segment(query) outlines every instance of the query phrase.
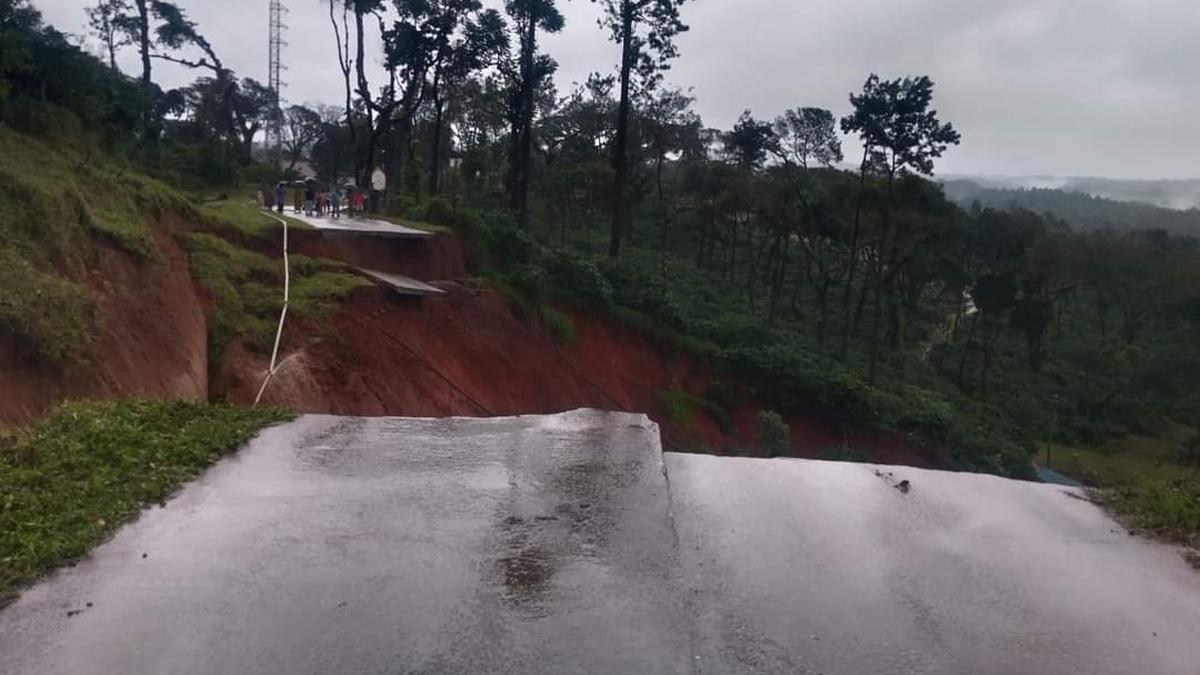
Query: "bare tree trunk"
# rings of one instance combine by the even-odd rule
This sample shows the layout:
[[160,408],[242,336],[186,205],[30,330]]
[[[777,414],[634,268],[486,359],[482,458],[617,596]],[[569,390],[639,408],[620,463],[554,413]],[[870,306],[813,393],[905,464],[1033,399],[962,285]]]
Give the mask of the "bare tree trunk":
[[438,86],[434,86],[433,97],[435,115],[433,132],[431,165],[429,177],[429,193],[431,197],[439,195],[440,187],[440,179],[442,159],[441,154],[443,140],[444,106]]
[[358,95],[364,104],[367,126],[369,133],[365,155],[357,172],[356,181],[361,190],[371,188],[371,180],[374,169],[374,154],[383,128],[376,129],[373,113],[373,102],[365,70],[365,30],[362,11],[356,7],[355,11],[356,47],[356,59],[355,64],[357,76]]
[[[330,20],[334,30],[338,54],[339,66],[343,74],[345,101],[345,119],[351,143],[352,150],[357,151],[357,134],[353,118],[352,84],[351,79],[352,63],[349,56],[350,40],[349,29],[347,23],[347,12],[345,4],[339,0],[330,0]],[[342,6],[342,24],[339,28],[334,11],[337,4]],[[346,39],[343,43],[343,34]]]
[[142,126],[143,140],[157,141],[157,135],[153,121],[152,106],[152,78],[151,49],[149,25],[149,11],[147,5],[147,0],[135,0],[138,13],[138,33],[139,49],[142,65],[141,85],[143,97]]
[[867,159],[869,155],[869,148],[864,148],[864,155],[860,170],[860,180],[850,247],[847,265],[846,283],[843,292],[843,323],[841,340],[840,355],[843,360],[847,357],[851,320],[851,301],[859,253],[858,249],[861,235],[861,219],[867,172]]
[[969,328],[967,339],[963,346],[963,351],[960,360],[958,374],[958,382],[960,389],[965,389],[965,372],[967,359],[971,348],[979,315],[977,310],[972,316],[970,330]]
[[883,302],[886,283],[886,264],[890,256],[894,236],[891,218],[891,211],[894,192],[894,169],[888,173],[888,192],[884,210],[883,220],[884,232],[876,263],[875,282],[875,312],[868,372],[868,383],[873,386],[878,382],[879,361],[881,357],[883,347],[884,309]]
[[620,82],[620,96],[617,125],[614,146],[615,194],[609,253],[610,257],[616,258],[620,255],[623,238],[628,227],[630,212],[627,198],[628,160],[628,131],[631,108],[630,94],[632,71],[635,56],[633,48],[633,4],[631,0],[622,0],[622,33],[623,37]]
[[668,270],[667,256],[668,246],[668,218],[665,201],[665,195],[662,177],[664,157],[660,149],[656,156],[656,162],[655,173],[658,197],[661,233],[660,250],[660,268],[662,281],[661,296],[665,299],[667,286]]
[[817,337],[818,351],[823,353],[825,348],[826,338],[826,330],[828,319],[828,298],[829,284],[827,280],[822,279],[817,289],[818,318],[817,325]]
[[518,221],[522,227],[527,227],[529,216],[529,193],[531,183],[535,87],[534,76],[534,61],[536,46],[537,17],[531,7],[527,17],[528,25],[522,46],[522,58],[521,123],[521,133],[517,140],[519,144],[518,151],[519,168],[516,174],[516,181],[514,197]]

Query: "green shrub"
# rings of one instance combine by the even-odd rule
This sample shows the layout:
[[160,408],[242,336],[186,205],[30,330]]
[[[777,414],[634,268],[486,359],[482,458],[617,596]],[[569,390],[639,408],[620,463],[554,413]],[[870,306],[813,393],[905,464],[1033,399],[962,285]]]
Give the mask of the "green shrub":
[[623,261],[607,262],[602,269],[603,275],[611,289],[611,299],[617,304],[637,310],[650,316],[664,326],[675,328],[682,328],[684,322],[681,310],[672,296],[664,286],[661,276],[650,273],[643,267]]
[[770,458],[786,456],[790,454],[791,446],[791,429],[779,413],[769,410],[763,410],[758,413],[757,418],[759,438],[760,445],[765,455]]
[[456,219],[456,213],[449,201],[442,197],[433,197],[426,202],[423,215],[425,221],[433,224],[451,227]]
[[844,447],[829,447],[818,450],[814,455],[817,460],[859,463],[869,463],[871,458],[869,453],[859,449]]
[[535,263],[523,263],[516,266],[508,276],[508,280],[511,285],[524,299],[535,302],[545,297],[549,287],[547,271]]
[[92,323],[92,301],[86,288],[52,274],[39,271],[28,261],[0,248],[0,307],[0,335],[8,339],[28,358],[57,366],[75,357],[88,340]]
[[543,328],[557,344],[564,345],[569,343],[574,339],[575,333],[574,324],[569,316],[547,305],[542,305],[539,309],[540,322]]
[[536,263],[539,259],[540,247],[525,231],[513,226],[505,225],[501,226],[492,226],[487,229],[487,251],[493,258],[492,262],[501,270],[508,270],[520,264]]
[[1097,491],[1097,496],[1126,520],[1131,526],[1180,543],[1200,545],[1200,481],[1194,475],[1170,479],[1145,478],[1131,484],[1115,488]]
[[699,400],[683,391],[676,389],[669,389],[658,392],[657,396],[666,409],[667,417],[673,424],[685,429],[694,427],[696,413],[701,407]]
[[681,390],[673,388],[657,392],[657,396],[666,409],[668,419],[676,425],[684,429],[694,429],[697,413],[703,413],[719,427],[723,432],[730,433],[732,429],[732,421],[727,411],[719,405],[711,401],[696,397]]
[[556,292],[570,299],[580,302],[586,307],[607,310],[612,307],[614,300],[613,288],[598,266],[588,259],[565,252],[557,252],[552,254],[547,262],[548,278]]

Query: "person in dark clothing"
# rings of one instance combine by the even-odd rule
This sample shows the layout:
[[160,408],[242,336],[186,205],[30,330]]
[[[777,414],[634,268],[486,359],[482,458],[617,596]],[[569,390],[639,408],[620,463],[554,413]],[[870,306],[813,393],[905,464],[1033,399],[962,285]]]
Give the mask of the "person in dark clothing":
[[315,205],[315,192],[311,184],[306,185],[304,192],[304,209],[305,215],[310,216],[314,215]]
[[281,182],[277,184],[275,191],[275,204],[279,214],[282,214],[284,210],[284,204],[286,200],[286,191],[283,183]]

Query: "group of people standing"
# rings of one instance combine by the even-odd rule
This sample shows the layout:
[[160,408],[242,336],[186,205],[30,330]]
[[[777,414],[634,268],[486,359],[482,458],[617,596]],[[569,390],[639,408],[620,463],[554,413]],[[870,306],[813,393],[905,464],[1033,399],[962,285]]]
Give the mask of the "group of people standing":
[[[333,218],[340,218],[344,211],[352,215],[366,212],[367,202],[366,193],[362,190],[348,186],[344,193],[341,187],[335,185],[327,190],[323,189],[313,181],[308,181],[303,184],[292,185],[293,206],[296,213],[302,213],[307,216],[329,216]],[[282,215],[287,201],[287,185],[280,181],[273,192],[265,191],[265,204],[268,210],[275,209]]]

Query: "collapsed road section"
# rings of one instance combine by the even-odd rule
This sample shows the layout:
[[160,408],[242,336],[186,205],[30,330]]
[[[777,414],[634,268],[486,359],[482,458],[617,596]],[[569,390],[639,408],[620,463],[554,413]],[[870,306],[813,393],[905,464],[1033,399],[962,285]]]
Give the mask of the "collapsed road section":
[[1171,549],[1132,537],[1071,489],[972,475],[796,460],[753,460],[662,453],[657,427],[642,415],[582,410],[559,415],[484,419],[420,419],[308,416],[266,432],[236,455],[223,461],[161,508],[151,509],[85,560],[31,588],[0,616],[0,673],[833,673],[1194,673],[1200,658],[1200,579]]

